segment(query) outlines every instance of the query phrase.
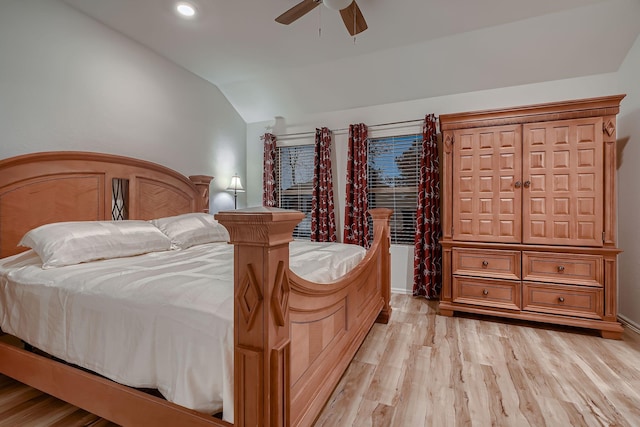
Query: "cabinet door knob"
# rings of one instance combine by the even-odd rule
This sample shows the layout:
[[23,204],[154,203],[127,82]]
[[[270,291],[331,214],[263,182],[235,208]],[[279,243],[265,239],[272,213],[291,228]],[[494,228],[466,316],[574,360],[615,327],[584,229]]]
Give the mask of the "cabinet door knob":
[[487,289],[483,289],[482,293],[484,294],[482,295],[488,295],[488,293],[489,293]]
[[561,265],[557,267],[558,272],[563,272],[565,268],[565,267]]
[[489,263],[487,262],[489,261],[484,260],[483,262],[482,260],[482,265],[483,267],[487,267]]
[[523,185],[524,185],[525,188],[529,188],[531,184],[532,183],[528,180],[526,181],[525,181]]
[[522,184],[521,181],[516,181],[514,185],[516,189],[517,188],[521,188]]
[[563,298],[565,297],[559,297],[558,300],[560,303],[563,303],[565,299]]

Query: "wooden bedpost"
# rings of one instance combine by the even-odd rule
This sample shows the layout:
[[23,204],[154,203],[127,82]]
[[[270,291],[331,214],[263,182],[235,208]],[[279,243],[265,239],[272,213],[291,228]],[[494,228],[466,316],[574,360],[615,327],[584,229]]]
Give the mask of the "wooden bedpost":
[[379,272],[382,288],[382,294],[384,301],[384,305],[376,320],[377,323],[382,323],[387,324],[390,318],[392,310],[390,303],[391,292],[390,249],[390,241],[389,228],[390,218],[394,210],[383,208],[376,208],[368,211],[373,221],[374,231],[374,235],[381,234],[381,243],[382,247],[380,253],[380,258],[378,261]]
[[210,184],[213,179],[213,176],[203,175],[192,175],[188,177],[196,187],[201,198],[197,211],[207,213],[209,212],[209,190]]
[[234,331],[234,425],[238,427],[252,426],[273,427],[288,427],[290,423],[290,351],[289,296],[290,290],[288,274],[289,262],[289,245],[294,227],[305,217],[301,212],[274,208],[259,207],[215,214],[216,219],[227,228],[230,234],[230,243],[234,244],[234,284],[235,288]]

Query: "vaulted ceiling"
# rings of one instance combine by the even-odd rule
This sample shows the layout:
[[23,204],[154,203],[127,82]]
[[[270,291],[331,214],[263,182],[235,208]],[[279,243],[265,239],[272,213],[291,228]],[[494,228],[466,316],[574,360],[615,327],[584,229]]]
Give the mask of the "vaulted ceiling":
[[640,0],[356,0],[370,28],[353,39],[346,30],[338,12],[321,5],[289,26],[273,22],[276,17],[296,4],[299,0],[190,0],[198,10],[197,18],[186,20],[174,14],[174,0],[62,0],[73,7],[131,38],[216,85],[247,123],[273,119],[277,116],[303,115],[509,86],[570,78],[616,71],[640,32]]

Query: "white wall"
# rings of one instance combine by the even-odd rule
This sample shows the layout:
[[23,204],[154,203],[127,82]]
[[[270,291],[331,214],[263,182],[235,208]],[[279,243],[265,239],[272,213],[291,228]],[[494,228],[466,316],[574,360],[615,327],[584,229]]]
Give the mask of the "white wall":
[[640,37],[638,37],[619,71],[620,91],[628,95],[622,102],[621,112],[618,121],[617,139],[618,145],[618,192],[619,220],[618,224],[619,246],[624,251],[619,257],[619,313],[622,318],[640,329],[640,230],[639,222],[640,202],[640,192],[638,188],[640,181],[640,89],[638,76],[640,76]]
[[[587,77],[505,88],[397,103],[322,114],[313,116],[280,118],[275,121],[247,124],[247,150],[248,190],[247,201],[250,206],[261,204],[262,166],[262,143],[259,138],[265,131],[265,127],[275,125],[273,131],[276,134],[303,132],[312,130],[316,127],[326,126],[332,129],[343,129],[352,123],[362,122],[369,125],[423,118],[425,114],[432,113],[439,114],[486,109],[618,94],[621,90],[618,84],[618,72]],[[392,288],[394,292],[410,293],[413,285],[413,247],[393,245],[392,250]],[[334,190],[337,199],[336,214],[341,225],[344,213],[347,137],[345,131],[338,131],[334,137],[336,156],[334,166],[338,171],[334,176]],[[635,307],[640,307],[640,299]],[[633,83],[630,76],[629,84]]]
[[[0,6],[0,158],[38,151],[72,150],[95,151],[142,158],[168,166],[186,174],[208,174],[216,177],[212,186],[212,210],[234,208],[231,194],[222,191],[235,171],[245,176],[246,125],[242,119],[216,87],[138,44],[57,0],[2,0]],[[244,204],[243,194],[239,203]]]

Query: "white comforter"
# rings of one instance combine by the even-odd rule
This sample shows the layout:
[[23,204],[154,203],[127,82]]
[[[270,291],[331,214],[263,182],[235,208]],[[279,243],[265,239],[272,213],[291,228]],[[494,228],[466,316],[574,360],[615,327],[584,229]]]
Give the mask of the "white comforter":
[[[133,257],[106,260],[46,270],[42,270],[40,259],[31,251],[0,260],[0,327],[36,347],[64,360],[91,370],[123,384],[134,387],[157,388],[169,401],[206,413],[216,413],[223,409],[223,419],[233,422],[233,247],[225,242],[192,247],[186,250],[159,252]],[[299,275],[315,282],[333,281],[349,270],[364,257],[364,249],[350,245],[330,245],[295,241],[291,243],[290,268]]]

